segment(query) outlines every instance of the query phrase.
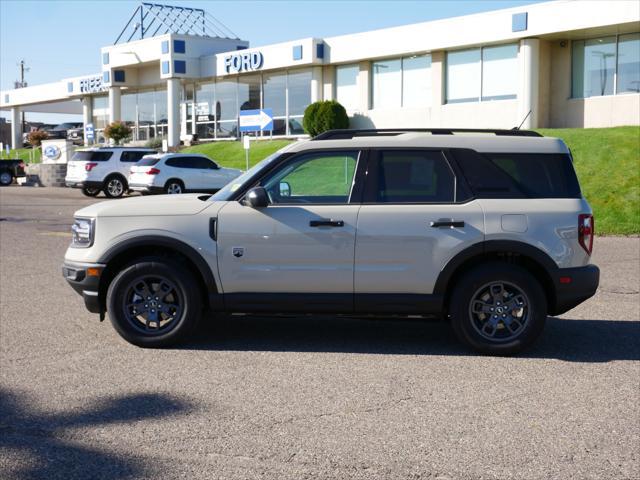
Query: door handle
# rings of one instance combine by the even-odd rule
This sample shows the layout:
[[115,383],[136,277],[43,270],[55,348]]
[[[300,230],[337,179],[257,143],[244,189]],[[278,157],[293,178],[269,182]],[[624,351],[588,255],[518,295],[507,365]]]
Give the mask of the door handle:
[[433,228],[449,227],[450,228],[462,228],[465,226],[465,222],[451,219],[438,219],[440,220],[430,222],[430,226]]
[[312,227],[319,227],[323,226],[334,227],[343,227],[344,225],[344,221],[342,220],[325,219],[322,219],[318,220],[311,220],[308,224]]

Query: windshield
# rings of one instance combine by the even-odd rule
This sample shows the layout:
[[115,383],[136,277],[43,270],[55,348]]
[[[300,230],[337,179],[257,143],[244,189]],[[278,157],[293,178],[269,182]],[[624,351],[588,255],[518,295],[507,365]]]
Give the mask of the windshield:
[[286,152],[295,142],[283,148],[259,162],[243,174],[233,180],[211,197],[211,201],[226,201],[230,199],[236,191],[258,172],[275,160],[282,154]]
[[74,124],[70,123],[64,123],[55,127],[54,130],[65,130],[70,128],[74,128]]

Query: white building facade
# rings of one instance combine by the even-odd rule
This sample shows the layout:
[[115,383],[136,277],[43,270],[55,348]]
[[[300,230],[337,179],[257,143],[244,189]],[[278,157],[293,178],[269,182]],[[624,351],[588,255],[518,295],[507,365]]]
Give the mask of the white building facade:
[[84,124],[93,124],[99,136],[105,125],[117,119],[128,123],[134,129],[134,140],[142,141],[159,136],[167,137],[170,147],[185,139],[218,140],[239,137],[238,119],[242,110],[270,108],[274,118],[273,137],[303,135],[302,120],[305,108],[314,101],[335,99],[346,107],[353,128],[447,127],[478,128],[597,127],[640,124],[640,4],[635,0],[605,1],[563,0],[329,38],[310,38],[253,48],[244,40],[171,33],[101,48],[102,71],[88,76],[63,79],[57,82],[0,92],[0,110],[10,110],[14,146],[21,146],[20,112],[82,113]]

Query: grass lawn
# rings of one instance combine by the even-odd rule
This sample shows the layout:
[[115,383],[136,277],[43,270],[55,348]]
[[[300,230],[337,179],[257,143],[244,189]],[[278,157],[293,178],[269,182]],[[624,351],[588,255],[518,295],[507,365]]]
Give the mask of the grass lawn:
[[[32,162],[30,163],[40,163],[41,157],[41,150],[39,149],[21,148],[23,149],[11,150],[10,159],[15,159],[19,158],[27,163]],[[6,159],[6,151],[3,155],[3,159]],[[31,162],[31,159],[30,155],[33,155],[33,161]]]
[[640,233],[640,126],[593,129],[537,129],[542,135],[562,138],[572,151],[576,171],[579,178],[583,194],[594,210],[596,230],[596,234],[616,234],[620,235]]
[[[232,168],[246,170],[245,152],[242,142],[236,141],[219,141],[217,142],[205,143],[183,149],[179,152],[184,153],[200,153],[206,155],[217,162],[222,166]],[[291,143],[293,141],[287,140],[261,140],[259,141],[252,141],[249,156],[249,164],[252,166],[273,153]]]

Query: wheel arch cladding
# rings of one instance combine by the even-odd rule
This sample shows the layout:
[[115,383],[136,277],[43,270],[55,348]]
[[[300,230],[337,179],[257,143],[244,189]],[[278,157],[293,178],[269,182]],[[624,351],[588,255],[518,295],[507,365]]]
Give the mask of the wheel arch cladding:
[[218,294],[213,272],[203,257],[192,247],[182,241],[166,237],[156,236],[142,236],[123,241],[111,247],[101,257],[99,262],[107,265],[101,277],[99,291],[101,307],[105,307],[106,293],[110,283],[123,266],[137,258],[156,256],[163,256],[177,258],[183,260],[186,267],[195,277],[201,289],[203,301],[210,304],[212,295]]
[[473,245],[454,256],[445,266],[439,275],[434,288],[434,294],[442,294],[444,298],[444,304],[447,305],[450,299],[452,287],[460,276],[470,269],[480,264],[492,261],[497,261],[520,265],[527,269],[537,279],[547,298],[549,312],[554,310],[556,304],[555,281],[554,283],[555,274],[558,268],[554,261],[543,251],[531,245],[516,241],[491,240]]

